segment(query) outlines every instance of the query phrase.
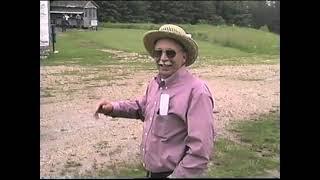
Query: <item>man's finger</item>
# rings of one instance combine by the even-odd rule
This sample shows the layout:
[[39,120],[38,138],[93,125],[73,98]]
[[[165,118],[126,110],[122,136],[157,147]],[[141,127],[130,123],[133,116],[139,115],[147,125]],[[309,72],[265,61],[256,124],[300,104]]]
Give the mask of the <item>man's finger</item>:
[[102,109],[103,103],[102,105],[101,103],[97,105],[99,107],[96,109],[96,113],[100,113]]
[[99,115],[98,112],[95,112],[93,116],[94,116],[95,119],[99,119]]
[[109,108],[108,107],[107,105],[103,105],[102,104],[101,109],[105,110]]

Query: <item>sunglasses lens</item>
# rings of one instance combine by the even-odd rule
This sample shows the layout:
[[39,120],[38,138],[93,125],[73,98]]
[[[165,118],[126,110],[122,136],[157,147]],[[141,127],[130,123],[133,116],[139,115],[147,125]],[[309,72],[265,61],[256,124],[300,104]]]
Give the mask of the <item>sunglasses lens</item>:
[[[173,50],[166,50],[165,52],[167,57],[170,58],[174,58],[176,56],[176,52]],[[161,50],[154,50],[153,57],[158,59],[161,58],[163,51]]]
[[162,50],[154,50],[154,55],[153,53],[154,58],[160,58],[162,54]]
[[173,50],[167,50],[166,53],[167,57],[170,58],[174,58],[176,54],[177,53]]

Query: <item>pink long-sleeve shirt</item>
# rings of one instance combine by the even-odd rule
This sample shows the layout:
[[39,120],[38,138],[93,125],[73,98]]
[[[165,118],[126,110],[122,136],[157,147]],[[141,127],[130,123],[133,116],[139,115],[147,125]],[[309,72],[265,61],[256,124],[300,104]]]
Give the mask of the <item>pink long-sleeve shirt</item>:
[[[111,116],[116,117],[143,119],[143,135],[140,149],[145,168],[152,172],[164,172],[173,171],[172,177],[189,177],[200,176],[207,168],[208,163],[213,151],[214,132],[213,121],[213,111],[214,103],[212,95],[209,89],[205,83],[191,74],[185,67],[182,67],[166,80],[165,83],[161,83],[159,75],[152,79],[147,88],[145,95],[141,98],[135,101],[123,101],[113,102],[113,111]],[[167,115],[159,115],[160,94],[169,94],[169,107]]]

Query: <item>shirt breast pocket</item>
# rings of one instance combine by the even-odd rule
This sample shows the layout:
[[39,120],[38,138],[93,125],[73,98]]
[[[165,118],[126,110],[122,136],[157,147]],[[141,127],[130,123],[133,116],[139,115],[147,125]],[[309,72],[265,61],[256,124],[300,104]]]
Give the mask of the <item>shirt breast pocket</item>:
[[157,115],[157,116],[154,122],[153,131],[152,131],[154,135],[162,138],[165,139],[169,138],[170,124],[170,115]]

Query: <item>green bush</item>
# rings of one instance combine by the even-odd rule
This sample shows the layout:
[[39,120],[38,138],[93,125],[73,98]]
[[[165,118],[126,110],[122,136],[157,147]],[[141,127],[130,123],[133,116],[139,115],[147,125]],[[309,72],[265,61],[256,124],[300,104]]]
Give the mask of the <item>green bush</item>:
[[209,20],[209,24],[216,25],[222,25],[226,23],[224,19],[220,16],[214,16]]
[[270,31],[267,25],[263,25],[265,26],[262,26],[258,29],[266,32],[270,32]]
[[208,39],[208,35],[204,33],[196,33],[198,32],[194,33],[194,34],[193,38],[205,41],[209,40]]

